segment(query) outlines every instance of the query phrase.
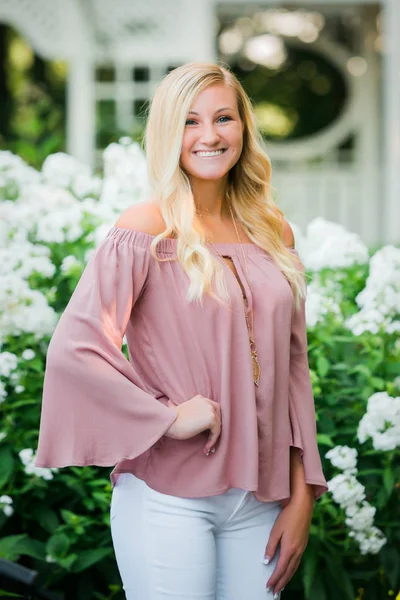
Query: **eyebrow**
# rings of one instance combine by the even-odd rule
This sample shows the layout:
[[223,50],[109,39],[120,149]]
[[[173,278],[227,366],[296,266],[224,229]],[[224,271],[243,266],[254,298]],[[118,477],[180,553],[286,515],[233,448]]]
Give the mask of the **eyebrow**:
[[[217,113],[228,110],[234,111],[234,109],[230,107],[223,107],[214,112]],[[199,115],[199,113],[195,111],[189,111],[188,115],[189,114],[192,114]]]

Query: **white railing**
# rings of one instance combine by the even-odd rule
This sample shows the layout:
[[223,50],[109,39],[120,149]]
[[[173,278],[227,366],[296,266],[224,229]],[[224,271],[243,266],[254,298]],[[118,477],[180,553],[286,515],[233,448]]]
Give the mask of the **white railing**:
[[368,169],[336,165],[329,168],[325,167],[314,170],[298,170],[282,171],[274,170],[272,178],[273,194],[279,207],[283,210],[287,218],[300,227],[304,232],[308,223],[313,219],[320,216],[341,224],[349,230],[359,234],[365,243],[370,245],[384,241],[382,234],[382,225],[381,221],[383,200],[379,195],[379,189],[380,173],[376,166]]

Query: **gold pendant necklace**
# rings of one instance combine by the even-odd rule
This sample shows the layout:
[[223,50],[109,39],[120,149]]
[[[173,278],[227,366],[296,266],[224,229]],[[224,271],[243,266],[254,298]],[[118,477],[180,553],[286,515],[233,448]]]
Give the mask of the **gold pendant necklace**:
[[[251,323],[249,323],[245,301],[245,296],[243,296],[246,323],[249,334],[250,348],[252,360],[253,376],[254,383],[258,386],[260,377],[261,369],[258,358],[256,345],[254,339],[254,320],[253,309],[249,310],[251,317]],[[238,240],[242,253],[245,267],[247,284],[249,289],[249,279],[247,266],[247,262],[243,248],[232,212],[231,206],[229,205],[231,216],[235,229]],[[220,253],[212,242],[210,242],[220,257],[224,260],[224,257]],[[241,288],[238,279],[235,274],[235,278],[240,288]]]

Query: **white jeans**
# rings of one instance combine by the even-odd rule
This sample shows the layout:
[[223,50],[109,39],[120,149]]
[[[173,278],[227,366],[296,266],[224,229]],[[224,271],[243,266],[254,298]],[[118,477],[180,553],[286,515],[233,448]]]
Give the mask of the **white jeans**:
[[117,562],[127,600],[272,600],[274,594],[266,591],[266,583],[276,564],[278,553],[268,566],[263,563],[264,551],[273,525],[281,509],[280,502],[261,503],[250,492],[239,488],[233,488],[220,495],[201,498],[186,498],[163,494],[152,489],[145,482],[130,473],[119,474],[117,482],[113,489],[110,514],[112,539]]

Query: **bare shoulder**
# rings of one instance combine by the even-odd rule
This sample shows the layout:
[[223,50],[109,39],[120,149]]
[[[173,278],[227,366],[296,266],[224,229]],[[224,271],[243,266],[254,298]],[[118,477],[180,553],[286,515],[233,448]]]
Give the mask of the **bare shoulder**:
[[130,229],[146,233],[153,236],[159,235],[161,233],[165,230],[165,223],[162,217],[158,204],[153,200],[139,203],[130,206],[122,213],[115,224],[116,227]]
[[281,219],[282,225],[282,238],[285,245],[291,248],[295,248],[295,241],[293,231],[290,225],[286,219],[285,220],[283,213],[277,206],[273,206],[273,210],[276,216]]
[[283,240],[285,245],[291,248],[295,248],[295,241],[293,231],[290,225],[284,217],[283,220]]

